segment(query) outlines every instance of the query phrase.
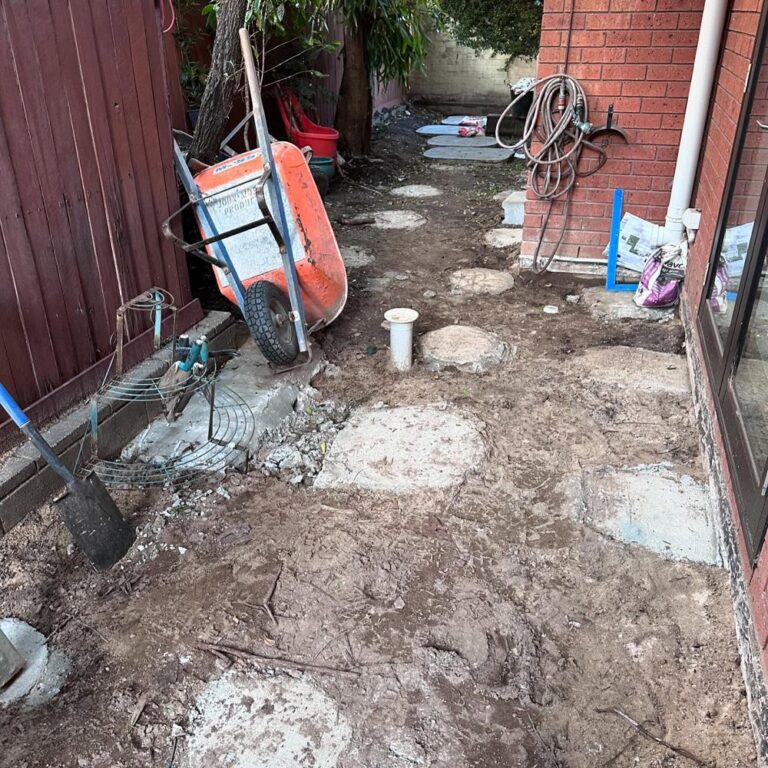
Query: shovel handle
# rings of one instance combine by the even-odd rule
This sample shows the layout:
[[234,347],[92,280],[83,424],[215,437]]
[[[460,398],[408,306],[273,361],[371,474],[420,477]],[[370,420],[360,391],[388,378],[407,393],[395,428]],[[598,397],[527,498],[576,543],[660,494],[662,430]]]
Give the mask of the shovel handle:
[[0,383],[0,405],[5,410],[8,415],[20,429],[26,426],[30,420],[16,402],[2,383]]
[[53,471],[70,487],[75,481],[74,475],[58,456],[3,385],[0,382],[0,405],[19,428],[25,434],[40,453]]

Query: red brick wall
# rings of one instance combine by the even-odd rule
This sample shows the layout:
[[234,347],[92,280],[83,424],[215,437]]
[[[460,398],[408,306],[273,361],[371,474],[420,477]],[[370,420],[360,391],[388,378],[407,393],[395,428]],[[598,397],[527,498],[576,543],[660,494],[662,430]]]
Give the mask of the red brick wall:
[[[574,7],[573,28],[567,72],[581,82],[588,98],[590,121],[597,125],[605,122],[608,106],[614,104],[615,124],[625,130],[629,144],[612,143],[608,150],[609,162],[596,174],[579,181],[573,194],[567,229],[557,254],[568,257],[599,258],[608,241],[613,188],[622,187],[625,191],[625,210],[659,224],[664,223],[704,0],[543,0],[544,8],[538,78],[564,70],[565,48],[571,1]],[[524,223],[522,254],[532,255],[548,203],[534,200],[530,192]],[[561,205],[556,202],[542,252],[548,254],[559,235]]]
[[[702,210],[702,225],[690,252],[685,287],[685,299],[694,317],[698,312],[716,232],[717,221],[725,188],[743,97],[744,86],[752,56],[762,0],[734,0],[728,20],[721,59],[699,169],[699,176],[694,205]],[[721,433],[717,429],[715,436],[726,478],[734,520],[739,536],[742,563],[752,605],[757,639],[763,654],[763,666],[768,671],[768,545],[762,549],[756,568],[752,569],[746,552]],[[709,409],[714,412],[714,402],[711,387],[707,386]],[[765,99],[767,93],[757,93],[756,98]],[[692,348],[690,354],[700,354],[700,349]],[[746,163],[756,158],[745,156]]]

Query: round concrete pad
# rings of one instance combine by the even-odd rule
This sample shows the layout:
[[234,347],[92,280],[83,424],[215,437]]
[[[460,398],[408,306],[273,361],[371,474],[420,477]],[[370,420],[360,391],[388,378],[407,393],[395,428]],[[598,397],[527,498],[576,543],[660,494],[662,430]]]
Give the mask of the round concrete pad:
[[490,231],[485,235],[485,243],[493,247],[500,248],[507,248],[515,246],[519,246],[522,242],[522,229],[516,228],[498,228]]
[[345,265],[348,269],[362,268],[371,264],[376,260],[371,252],[360,246],[342,246],[340,249],[341,255]]
[[442,194],[441,190],[429,185],[413,184],[399,187],[392,189],[389,193],[395,196],[410,198],[424,198],[440,196]]
[[502,271],[484,268],[470,268],[458,270],[451,275],[450,282],[452,292],[461,294],[498,295],[511,289],[514,285],[514,279],[512,275]]
[[401,407],[357,410],[335,440],[315,484],[316,488],[332,488],[354,486],[367,490],[409,494],[420,490],[448,488],[459,484],[467,472],[480,465],[485,453],[482,437],[472,419],[458,411],[438,406],[399,406]]
[[188,738],[188,768],[207,768],[211,766],[226,766],[230,768],[293,768],[300,765],[311,765],[315,768],[334,768],[351,737],[351,729],[339,712],[335,701],[305,677],[295,678],[284,675],[269,677],[241,672],[237,669],[231,669],[209,684],[195,703],[196,714],[192,723],[192,732]]
[[373,226],[379,229],[415,229],[426,223],[426,219],[422,216],[412,211],[404,210],[393,210],[389,211],[379,211],[372,214],[375,220]]
[[510,356],[510,348],[500,337],[495,334],[473,326],[451,325],[425,334],[421,339],[421,350],[425,365],[431,370],[438,371],[446,369],[456,369],[473,373],[484,373],[492,367],[508,360]]

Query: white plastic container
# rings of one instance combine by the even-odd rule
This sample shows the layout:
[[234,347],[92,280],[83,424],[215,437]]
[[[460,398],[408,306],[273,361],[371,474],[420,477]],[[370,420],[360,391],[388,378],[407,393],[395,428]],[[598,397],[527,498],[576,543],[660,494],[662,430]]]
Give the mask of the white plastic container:
[[413,333],[413,326],[419,315],[418,311],[408,308],[392,308],[385,313],[385,319],[390,323],[390,351],[392,364],[397,370],[404,371],[411,369],[412,365]]

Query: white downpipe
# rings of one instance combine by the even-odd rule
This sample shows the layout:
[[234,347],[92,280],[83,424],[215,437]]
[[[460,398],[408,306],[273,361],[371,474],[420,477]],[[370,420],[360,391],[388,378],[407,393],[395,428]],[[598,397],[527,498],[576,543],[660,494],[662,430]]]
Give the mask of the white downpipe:
[[659,227],[658,236],[662,244],[677,244],[685,238],[685,227],[683,223],[683,213],[690,207],[695,177],[714,83],[721,41],[729,0],[705,0],[689,93],[668,209],[664,227]]

